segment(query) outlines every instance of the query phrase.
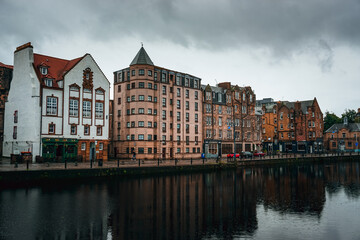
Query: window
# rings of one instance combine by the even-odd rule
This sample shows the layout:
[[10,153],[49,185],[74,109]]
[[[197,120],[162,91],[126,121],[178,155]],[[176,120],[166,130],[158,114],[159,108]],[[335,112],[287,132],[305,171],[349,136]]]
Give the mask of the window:
[[144,95],[139,95],[138,97],[139,101],[144,101]]
[[198,114],[195,114],[195,122],[198,122]]
[[96,102],[95,105],[95,114],[96,118],[101,119],[103,118],[103,103],[101,102]]
[[162,98],[162,106],[165,107],[166,107],[166,98]]
[[148,83],[148,88],[151,89],[152,89],[152,83]]
[[150,120],[148,123],[148,128],[152,128],[152,122]]
[[195,111],[198,111],[198,102],[195,102]]
[[180,100],[177,100],[177,109],[180,109],[181,105],[180,104]]
[[177,97],[180,97],[181,96],[180,89],[181,88],[177,88]]
[[151,115],[152,115],[152,109],[150,107],[148,110],[148,114]]
[[57,113],[57,98],[55,97],[47,97],[47,107],[46,114],[49,115],[55,115],[56,117]]
[[50,87],[54,86],[53,85],[52,82],[53,84],[53,80],[51,79],[45,78],[44,80],[45,86]]
[[185,78],[185,86],[188,87],[189,87],[189,78]]
[[14,111],[14,123],[18,123],[18,111]]
[[166,86],[162,86],[162,94],[166,95]]
[[152,96],[148,96],[148,101],[151,102],[152,102]]
[[55,134],[55,124],[51,123],[49,124],[48,133],[51,134]]
[[90,118],[91,116],[91,102],[89,101],[83,101],[83,117],[86,118]]
[[121,92],[121,85],[118,85],[117,91],[120,92]]
[[186,88],[185,93],[186,98],[189,98],[189,90],[187,89]]
[[138,136],[138,140],[144,140],[144,134],[139,134]]
[[166,111],[164,109],[162,112],[162,119],[166,119]]
[[40,67],[40,71],[42,75],[46,75],[48,71],[46,70],[48,70],[47,67]]
[[84,142],[82,143],[81,144],[81,150],[84,151],[86,150],[86,143]]
[[102,134],[102,126],[97,126],[97,136],[101,136]]
[[194,81],[194,88],[196,88],[197,90],[198,86],[198,80],[196,78]]
[[157,101],[157,97],[154,97],[154,101],[156,104]]
[[103,146],[104,146],[102,142],[100,142],[99,145],[99,150],[102,151],[103,150]]
[[346,133],[342,133],[342,138],[346,138]]
[[152,139],[152,135],[150,134],[148,134],[148,140],[151,141]]
[[161,80],[162,82],[166,82],[166,73],[162,73],[162,77]]
[[71,125],[70,134],[72,135],[76,135],[77,133],[77,126],[75,125]]
[[144,114],[144,108],[139,108],[138,111],[139,114]]
[[135,76],[135,70],[132,70],[131,72],[132,74],[130,75]]
[[180,112],[177,112],[177,121],[180,121]]
[[198,91],[195,91],[195,100],[198,100]]
[[144,69],[139,69],[139,76],[144,76],[144,71],[145,73]]
[[87,125],[85,125],[84,128],[84,135],[90,135],[90,127]]
[[144,127],[144,121],[139,121],[138,123],[138,127]]
[[186,110],[189,110],[189,101],[187,101],[185,102]]
[[148,70],[148,76],[152,76],[152,70]]
[[139,82],[139,88],[144,88],[145,86],[144,82]]

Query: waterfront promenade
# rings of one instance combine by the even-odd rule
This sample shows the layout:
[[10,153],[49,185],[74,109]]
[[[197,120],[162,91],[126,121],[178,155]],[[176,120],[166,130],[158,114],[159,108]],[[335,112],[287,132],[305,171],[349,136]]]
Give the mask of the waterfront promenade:
[[[178,166],[219,165],[235,165],[233,158],[209,159],[186,159],[158,160],[129,160],[111,159],[101,164],[100,166],[98,162],[79,162],[56,163],[52,162],[48,163],[31,163],[27,165],[26,163],[17,164],[10,164],[10,159],[6,158],[2,158],[0,162],[0,172],[33,171],[41,170],[42,171],[72,169],[70,170],[83,169],[95,169],[118,168],[146,168]],[[328,154],[289,154],[273,155],[261,157],[256,157],[241,159],[237,158],[236,164],[240,166],[266,164],[270,164],[273,162],[291,162],[299,160],[303,161],[307,159],[325,159],[342,157],[359,156],[360,158],[360,153],[330,153]]]

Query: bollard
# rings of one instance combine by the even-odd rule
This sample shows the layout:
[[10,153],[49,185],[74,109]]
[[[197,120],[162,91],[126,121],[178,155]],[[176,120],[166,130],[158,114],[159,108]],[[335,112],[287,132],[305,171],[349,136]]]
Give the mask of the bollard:
[[27,170],[29,170],[29,161],[27,160],[26,162]]
[[192,166],[192,161],[193,161],[191,157],[191,164]]
[[90,168],[92,168],[93,163],[91,158],[90,163]]

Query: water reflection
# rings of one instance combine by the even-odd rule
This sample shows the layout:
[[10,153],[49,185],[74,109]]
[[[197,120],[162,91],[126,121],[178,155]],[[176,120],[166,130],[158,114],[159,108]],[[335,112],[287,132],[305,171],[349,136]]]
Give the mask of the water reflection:
[[9,239],[148,239],[172,239],[231,238],[238,236],[253,238],[263,226],[258,224],[262,220],[257,212],[260,206],[267,211],[279,214],[293,214],[305,221],[310,217],[314,217],[321,222],[327,195],[335,199],[343,188],[347,197],[359,201],[360,186],[358,162],[346,163],[263,167],[240,169],[236,171],[221,171],[212,173],[166,176],[123,180],[113,179],[106,182],[90,182],[86,184],[79,184],[11,190],[5,190],[0,193],[0,238]]

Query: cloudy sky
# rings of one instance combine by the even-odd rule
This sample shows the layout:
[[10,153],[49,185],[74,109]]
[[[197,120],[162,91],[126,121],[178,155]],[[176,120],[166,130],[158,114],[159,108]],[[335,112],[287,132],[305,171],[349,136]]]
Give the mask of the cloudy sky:
[[0,21],[1,25],[0,46],[0,62],[13,65],[13,53],[16,47],[27,42],[32,42],[34,52],[66,59],[72,59],[90,52],[111,83],[113,71],[127,67],[141,47],[141,41],[155,65],[191,74],[201,78],[203,84],[215,85],[220,82],[229,81],[240,86],[250,86],[254,89],[258,99],[270,97],[276,100],[308,100],[316,97],[323,112],[330,111],[339,115],[346,109],[356,109],[360,107],[360,0],[175,0],[71,0],[52,1],[48,0],[0,0]]

